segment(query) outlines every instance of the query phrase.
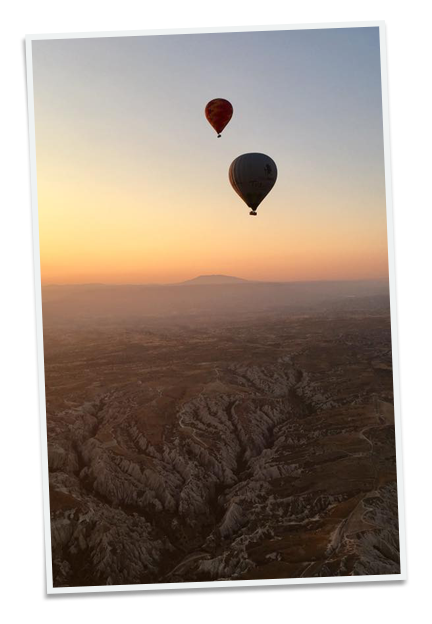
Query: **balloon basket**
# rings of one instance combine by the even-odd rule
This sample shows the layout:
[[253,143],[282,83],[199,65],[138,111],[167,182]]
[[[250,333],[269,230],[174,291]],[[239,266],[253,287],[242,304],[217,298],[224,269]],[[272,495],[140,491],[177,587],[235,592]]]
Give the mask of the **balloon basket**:
[[257,212],[253,211],[252,211],[248,214],[252,216],[257,216]]

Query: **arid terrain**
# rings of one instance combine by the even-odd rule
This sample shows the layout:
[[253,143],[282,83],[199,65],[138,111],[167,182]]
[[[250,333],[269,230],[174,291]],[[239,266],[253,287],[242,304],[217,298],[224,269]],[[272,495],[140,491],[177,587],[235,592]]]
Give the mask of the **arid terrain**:
[[399,574],[399,557],[391,345],[388,286],[385,282],[293,284],[218,283],[193,283],[163,287],[45,287],[43,293],[44,335],[52,549],[54,585],[58,587],[94,585],[386,574]]

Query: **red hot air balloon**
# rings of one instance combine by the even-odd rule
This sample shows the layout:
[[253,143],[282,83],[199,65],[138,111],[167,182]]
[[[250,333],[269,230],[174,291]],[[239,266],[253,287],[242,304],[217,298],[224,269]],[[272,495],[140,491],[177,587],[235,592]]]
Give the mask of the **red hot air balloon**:
[[233,114],[233,108],[231,104],[227,99],[217,98],[212,100],[206,105],[205,114],[208,121],[217,133],[219,139],[222,132],[231,119]]

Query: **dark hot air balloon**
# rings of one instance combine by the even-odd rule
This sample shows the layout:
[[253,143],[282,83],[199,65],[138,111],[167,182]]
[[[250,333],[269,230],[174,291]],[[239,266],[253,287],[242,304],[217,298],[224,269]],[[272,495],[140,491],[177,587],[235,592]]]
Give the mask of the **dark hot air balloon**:
[[217,133],[219,139],[222,132],[231,119],[233,114],[233,108],[231,104],[228,100],[220,98],[211,100],[205,107],[205,114],[208,121]]
[[229,179],[232,186],[236,192],[251,209],[250,215],[256,215],[257,208],[273,187],[277,178],[277,168],[275,163],[269,156],[259,153],[249,153],[238,156],[232,163],[229,170]]

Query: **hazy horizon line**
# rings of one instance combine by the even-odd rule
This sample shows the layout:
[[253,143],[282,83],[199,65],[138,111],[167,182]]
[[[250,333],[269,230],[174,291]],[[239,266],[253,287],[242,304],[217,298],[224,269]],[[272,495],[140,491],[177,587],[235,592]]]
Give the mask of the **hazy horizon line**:
[[388,280],[389,276],[357,278],[335,279],[320,279],[278,280],[249,279],[232,276],[217,274],[210,274],[206,275],[201,275],[176,282],[66,282],[62,283],[56,282],[41,282],[42,287],[84,286],[142,286],[171,286],[184,285],[201,277],[225,277],[238,280],[240,281],[229,284],[218,283],[210,284],[200,284],[209,286],[238,285],[242,283],[251,284],[261,283],[259,284],[289,284],[298,283],[296,284],[307,283],[364,282],[368,282]]

